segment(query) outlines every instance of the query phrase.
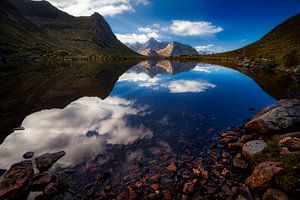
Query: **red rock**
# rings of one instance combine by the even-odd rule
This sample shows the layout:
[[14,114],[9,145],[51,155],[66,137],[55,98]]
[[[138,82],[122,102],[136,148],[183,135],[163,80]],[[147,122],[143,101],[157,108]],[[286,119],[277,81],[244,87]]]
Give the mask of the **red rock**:
[[52,153],[50,153],[44,154],[36,158],[35,159],[36,166],[39,171],[42,172],[46,171],[56,162],[66,154],[64,151],[60,151],[62,152]]
[[263,200],[288,200],[288,196],[283,192],[277,189],[273,189],[271,188],[269,189],[265,192],[263,196]]
[[171,200],[171,194],[169,190],[167,189],[165,189],[161,192],[163,192],[163,195],[165,200]]
[[11,167],[4,176],[0,183],[0,199],[5,199],[9,197],[11,199],[15,199],[22,195],[26,192],[29,187],[30,182],[34,174],[33,169],[33,165],[31,161],[22,161],[11,166]]
[[167,170],[176,172],[177,170],[177,165],[176,167],[175,163],[171,163],[168,167],[167,165]]
[[49,183],[43,191],[43,195],[47,197],[47,198],[51,198],[58,194],[58,189],[55,183],[50,183],[50,185]]
[[136,200],[137,199],[137,195],[135,191],[130,187],[128,187],[127,190],[127,199],[130,200]]
[[43,191],[48,184],[54,181],[55,177],[53,175],[45,174],[38,174],[34,176],[32,182],[31,187],[31,191]]
[[195,186],[191,183],[189,182],[184,184],[183,192],[187,194],[191,193],[193,191],[194,187]]
[[159,189],[160,185],[159,187],[159,184],[151,184],[150,187],[152,189],[155,191]]
[[266,162],[261,163],[255,167],[254,171],[253,171],[251,176],[246,179],[246,183],[251,189],[256,190],[263,190],[268,188],[272,181],[273,177],[283,172],[284,171],[283,164],[279,162],[270,161],[266,161]]

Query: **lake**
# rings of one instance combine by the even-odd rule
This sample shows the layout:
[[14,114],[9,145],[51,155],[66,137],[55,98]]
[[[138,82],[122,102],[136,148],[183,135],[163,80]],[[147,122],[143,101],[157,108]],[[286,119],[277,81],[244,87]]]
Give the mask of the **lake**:
[[[0,84],[1,94],[1,125],[0,168],[8,169],[11,164],[22,160],[22,156],[25,152],[34,151],[36,156],[46,153],[64,150],[67,154],[52,167],[52,172],[59,172],[68,169],[74,170],[74,174],[67,174],[64,178],[74,183],[73,190],[79,191],[86,185],[94,181],[97,173],[101,171],[108,171],[113,175],[107,180],[115,185],[114,189],[119,190],[142,177],[149,177],[165,171],[159,166],[163,164],[162,157],[187,160],[191,157],[206,159],[210,145],[216,143],[219,132],[240,125],[264,107],[277,102],[251,78],[233,69],[222,66],[203,63],[183,63],[165,60],[162,61],[144,61],[136,65],[132,63],[98,64],[61,64],[46,66],[37,66],[30,68],[19,66],[16,71],[2,72]],[[12,130],[18,127],[24,127],[20,129]]]

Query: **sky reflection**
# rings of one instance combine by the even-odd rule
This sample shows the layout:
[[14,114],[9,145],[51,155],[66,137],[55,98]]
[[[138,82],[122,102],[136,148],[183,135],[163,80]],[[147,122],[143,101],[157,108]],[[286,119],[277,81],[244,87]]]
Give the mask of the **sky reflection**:
[[129,144],[140,138],[148,136],[151,137],[152,133],[149,129],[145,128],[142,124],[138,126],[132,126],[128,124],[127,119],[128,115],[141,115],[145,114],[145,108],[136,106],[134,102],[122,98],[114,97],[110,97],[105,100],[102,100],[96,97],[84,97],[72,103],[63,109],[54,109],[37,112],[25,118],[22,125],[25,129],[24,131],[16,131],[7,137],[0,147],[0,158],[5,161],[0,167],[7,168],[13,163],[22,159],[23,152],[32,151],[39,155],[43,153],[64,150],[68,154],[57,163],[64,166],[70,166],[78,164],[87,158],[90,160],[98,154],[105,151],[105,144]]

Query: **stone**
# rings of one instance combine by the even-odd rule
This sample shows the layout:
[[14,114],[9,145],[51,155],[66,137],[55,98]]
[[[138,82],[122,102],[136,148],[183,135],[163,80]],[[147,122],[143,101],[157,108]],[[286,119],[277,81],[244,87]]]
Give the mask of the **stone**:
[[55,178],[53,175],[45,174],[37,174],[33,176],[31,187],[31,191],[43,191],[46,187],[46,186],[52,182],[54,182]]
[[36,168],[41,172],[47,171],[51,166],[66,154],[64,151],[59,151],[61,152],[54,153],[50,153],[44,154],[36,158],[35,157]]
[[244,142],[245,143],[254,139],[253,135],[243,135],[241,138],[241,142]]
[[135,191],[130,187],[128,187],[127,190],[127,199],[130,200],[136,200],[137,199],[137,195]]
[[234,158],[233,161],[233,166],[236,168],[243,169],[247,169],[248,168],[248,164],[245,160],[238,158]]
[[247,200],[244,196],[240,195],[235,199],[238,200]]
[[241,142],[236,142],[232,143],[229,143],[228,146],[229,149],[242,149],[242,148],[244,144]]
[[242,149],[242,154],[246,160],[252,161],[255,156],[260,154],[264,152],[266,150],[267,146],[266,142],[263,140],[252,140],[254,141],[250,141],[245,144],[244,145]]
[[45,188],[43,191],[43,195],[47,198],[52,198],[56,196],[59,192],[59,191],[55,183],[49,183]]
[[283,192],[280,190],[271,188],[269,189],[265,192],[263,196],[263,200],[288,200],[288,196]]
[[300,120],[300,99],[285,99],[279,101],[274,105],[269,106],[264,109],[259,113],[249,122],[245,126],[247,132],[255,133],[259,134],[276,133],[283,133],[286,131],[292,131],[296,128],[299,128]]
[[34,152],[26,152],[23,156],[24,159],[30,159],[34,156]]
[[287,147],[280,147],[280,154],[283,155],[287,155],[291,153]]
[[152,184],[151,183],[150,188],[155,191],[159,189],[160,185],[159,187],[159,184]]
[[175,163],[171,163],[171,164],[167,166],[167,170],[176,172],[177,171],[177,167]]
[[281,174],[283,172],[284,172],[283,164],[280,162],[269,161],[265,161],[256,166],[254,170],[251,175],[246,180],[246,185],[248,185],[251,189],[256,190],[263,190],[267,189],[270,185],[274,176]]
[[31,161],[23,161],[12,165],[3,178],[0,182],[0,199],[5,199],[9,197],[11,199],[16,199],[19,197],[24,196],[29,193],[28,192],[30,184],[30,182],[34,174],[33,169],[33,165]]
[[280,145],[286,146],[293,151],[299,151],[300,149],[300,139],[295,137],[286,137],[282,139],[279,142]]
[[183,188],[183,192],[187,194],[191,193],[193,191],[194,187],[194,185],[190,182],[186,183],[185,183]]

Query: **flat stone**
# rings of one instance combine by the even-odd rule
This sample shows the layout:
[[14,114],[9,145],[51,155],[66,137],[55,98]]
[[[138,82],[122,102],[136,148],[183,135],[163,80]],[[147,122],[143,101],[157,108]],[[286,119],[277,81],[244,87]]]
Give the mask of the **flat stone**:
[[263,196],[263,200],[288,200],[288,196],[283,192],[281,190],[275,189],[269,188],[271,189],[269,189],[265,192]]
[[256,190],[263,190],[267,189],[270,185],[272,181],[273,177],[283,172],[284,171],[283,164],[279,162],[269,161],[265,161],[256,166],[254,170],[251,175],[246,179],[246,183],[251,189]]
[[59,151],[61,152],[54,153],[50,153],[44,154],[40,156],[35,159],[36,167],[41,172],[47,171],[51,166],[66,154],[64,151]]
[[260,112],[249,122],[245,126],[247,132],[255,133],[259,134],[276,133],[284,133],[287,131],[292,131],[295,129],[299,128],[300,122],[300,99],[291,99],[289,100],[285,99],[281,100],[274,105],[267,107]]
[[33,157],[34,156],[34,152],[26,152],[23,156],[24,159],[29,159]]
[[242,153],[245,159],[249,160],[249,161],[253,160],[253,158],[257,155],[261,154],[267,147],[267,145],[265,141],[263,140],[252,140],[254,141],[250,141],[245,144],[244,145],[242,149]]
[[31,161],[22,161],[11,166],[0,182],[0,199],[4,199],[8,198],[12,199],[16,199],[19,197],[24,196],[28,193],[30,182],[32,178],[34,173],[33,170],[33,165]]

